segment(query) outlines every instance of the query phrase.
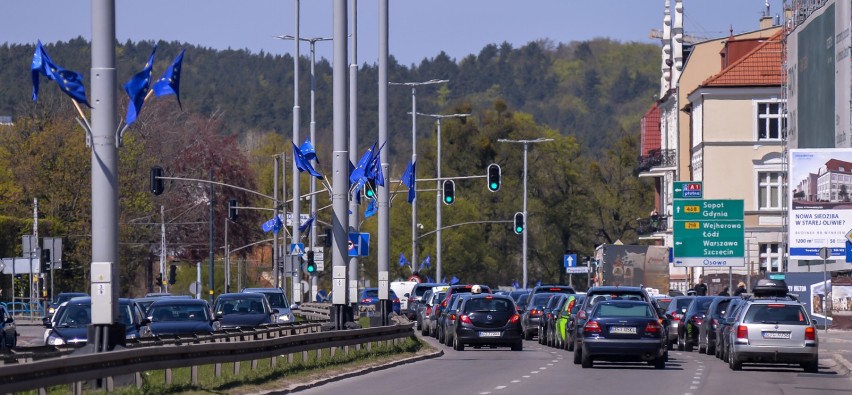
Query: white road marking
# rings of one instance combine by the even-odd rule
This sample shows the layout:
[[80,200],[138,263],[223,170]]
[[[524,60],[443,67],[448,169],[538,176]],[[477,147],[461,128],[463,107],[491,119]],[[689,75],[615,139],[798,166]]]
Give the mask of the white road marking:
[[522,378],[529,378],[532,376],[527,375],[523,375]]
[[518,383],[522,381],[519,380],[512,380],[511,383]]
[[496,390],[500,390],[506,388],[506,386],[499,386],[495,387]]
[[690,389],[694,390],[699,388],[696,386],[690,386]]
[[552,363],[548,363],[547,366],[553,366],[553,364]]
[[537,374],[540,372],[538,371],[532,371],[531,374]]
[[700,381],[693,381],[692,384],[700,384]]

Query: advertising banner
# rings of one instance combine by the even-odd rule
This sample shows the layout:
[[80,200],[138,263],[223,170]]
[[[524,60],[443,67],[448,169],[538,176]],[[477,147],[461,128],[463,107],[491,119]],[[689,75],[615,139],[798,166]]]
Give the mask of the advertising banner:
[[658,290],[660,294],[667,294],[669,290],[669,281],[668,248],[659,246],[625,245],[618,245],[606,244],[600,249],[603,275],[603,285],[641,286]]

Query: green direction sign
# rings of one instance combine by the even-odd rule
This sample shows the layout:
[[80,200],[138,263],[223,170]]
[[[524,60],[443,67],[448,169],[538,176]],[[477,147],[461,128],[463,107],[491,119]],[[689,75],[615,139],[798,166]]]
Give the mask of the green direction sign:
[[674,246],[674,266],[724,267],[744,266],[745,262],[744,233],[744,200],[674,200],[673,230]]
[[703,182],[699,181],[675,181],[673,184],[674,199],[703,199]]

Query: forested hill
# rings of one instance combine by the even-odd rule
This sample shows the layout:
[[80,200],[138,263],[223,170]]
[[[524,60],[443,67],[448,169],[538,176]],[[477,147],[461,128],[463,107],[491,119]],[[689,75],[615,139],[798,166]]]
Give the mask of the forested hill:
[[[659,48],[654,45],[598,39],[584,42],[556,43],[545,41],[531,42],[519,49],[507,44],[486,46],[476,55],[454,60],[443,53],[424,60],[418,65],[404,66],[390,59],[389,79],[392,83],[448,78],[449,84],[419,88],[417,92],[417,112],[440,113],[460,109],[475,112],[481,109],[491,109],[499,98],[510,110],[531,113],[537,123],[576,137],[587,154],[594,154],[624,133],[638,133],[640,116],[652,102],[658,79]],[[181,86],[181,99],[184,111],[206,115],[217,114],[224,118],[226,132],[241,135],[251,131],[264,132],[272,131],[287,132],[292,128],[293,91],[293,60],[290,55],[278,56],[241,50],[218,50],[173,42],[159,42],[154,70],[155,77],[161,74],[181,49],[186,49]],[[28,45],[3,45],[0,49],[0,115],[11,115],[15,118],[32,110],[30,66],[35,43]],[[362,64],[358,75],[360,140],[365,144],[377,137],[378,65]],[[411,89],[403,86],[390,86],[389,91],[389,130],[393,132],[390,147],[409,147],[411,124]],[[318,140],[330,137],[332,106],[332,71],[329,59],[319,59],[316,65],[316,112]],[[91,55],[89,42],[79,38],[65,42],[47,44],[46,48],[52,59],[61,66],[83,73],[89,93]],[[117,75],[119,87],[144,66],[154,42],[125,42],[117,47]],[[301,119],[306,132],[310,119],[310,62],[306,55],[300,62],[301,75],[300,92]],[[431,134],[431,120],[421,118],[418,122],[419,137]],[[58,89],[42,89],[42,98],[61,94]],[[123,109],[127,102],[126,95],[120,92],[120,105]]]

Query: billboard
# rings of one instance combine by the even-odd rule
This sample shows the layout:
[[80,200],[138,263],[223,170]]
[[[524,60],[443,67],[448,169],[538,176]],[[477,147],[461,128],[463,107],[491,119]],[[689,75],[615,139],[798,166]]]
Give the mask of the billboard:
[[660,294],[667,294],[669,290],[669,257],[668,248],[659,246],[603,244],[595,254],[600,261],[603,280],[603,285],[642,286],[658,290]]
[[[803,304],[813,320],[820,326],[824,325],[827,317],[829,324],[832,324],[834,314],[831,313],[832,305],[830,304],[826,306],[825,303],[831,303],[826,298],[825,289],[827,285],[829,291],[828,295],[832,298],[832,279],[829,275],[826,282],[823,281],[824,277],[822,272],[814,272],[812,273],[786,273],[785,277],[785,281],[788,287],[788,292],[796,295],[799,301]],[[825,314],[827,309],[830,314]]]
[[818,251],[822,247],[829,247],[832,251],[832,256],[845,256],[845,235],[852,227],[852,148],[835,148],[831,149],[790,149],[789,165],[788,212],[788,242],[790,259],[819,259]]

